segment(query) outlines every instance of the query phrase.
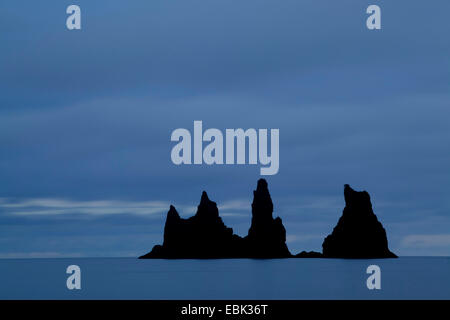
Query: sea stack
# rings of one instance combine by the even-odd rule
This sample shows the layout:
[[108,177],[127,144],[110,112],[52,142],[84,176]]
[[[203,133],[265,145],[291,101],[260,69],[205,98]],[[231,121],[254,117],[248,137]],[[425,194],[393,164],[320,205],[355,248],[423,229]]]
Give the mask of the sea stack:
[[280,217],[273,219],[273,203],[268,189],[268,185],[265,179],[259,179],[257,185],[257,189],[253,192],[254,196],[252,207],[252,219],[251,226],[248,233],[248,236],[244,238],[248,253],[248,257],[257,258],[286,258],[291,256],[286,244],[286,231],[283,225]]
[[386,232],[382,225],[377,218],[373,211],[369,194],[365,191],[358,192],[354,190],[347,184],[344,187],[345,206],[343,213],[331,234],[326,237],[322,245],[323,251],[323,256],[327,258],[396,258],[397,256],[389,250]]
[[196,259],[237,257],[242,256],[240,243],[242,238],[233,234],[233,230],[225,226],[219,215],[217,206],[215,202],[209,200],[207,193],[203,192],[195,215],[187,219],[181,219],[174,206],[170,206],[164,229],[164,240],[163,244],[154,246],[151,252],[139,258],[157,258],[180,259],[185,258]]
[[167,216],[164,231],[164,240],[162,245],[154,245],[152,251],[140,257],[144,259],[162,258],[169,259],[202,259],[225,258],[284,258],[292,257],[286,245],[286,232],[280,217],[273,219],[273,204],[268,189],[266,180],[260,179],[254,192],[254,199],[252,205],[252,223],[248,235],[244,238],[234,234],[232,229],[225,226],[220,216],[216,203],[208,199],[207,193],[203,192],[195,215],[187,219],[181,218],[175,208],[171,205]]

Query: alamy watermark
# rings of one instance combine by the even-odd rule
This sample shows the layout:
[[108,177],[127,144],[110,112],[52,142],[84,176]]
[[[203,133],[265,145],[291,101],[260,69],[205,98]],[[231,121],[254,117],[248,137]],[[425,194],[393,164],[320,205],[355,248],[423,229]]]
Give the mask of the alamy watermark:
[[81,288],[81,270],[79,266],[77,265],[71,265],[67,267],[66,272],[66,273],[71,275],[66,279],[66,285],[69,290],[75,290],[73,289],[80,290]]
[[[225,136],[221,130],[213,128],[208,129],[203,132],[203,125],[202,121],[194,121],[193,138],[189,130],[182,128],[175,129],[171,135],[171,141],[178,142],[172,149],[171,154],[171,159],[173,163],[177,165],[186,164],[204,164],[211,165],[216,164],[220,165],[225,164],[231,165],[236,164],[248,164],[252,165],[261,164],[260,175],[274,175],[278,173],[279,169],[279,129],[270,129],[270,155],[269,152],[268,129],[255,129],[251,128],[244,131],[243,129],[225,129]],[[193,160],[192,157],[192,144],[193,146]],[[207,143],[204,148],[203,142]]]

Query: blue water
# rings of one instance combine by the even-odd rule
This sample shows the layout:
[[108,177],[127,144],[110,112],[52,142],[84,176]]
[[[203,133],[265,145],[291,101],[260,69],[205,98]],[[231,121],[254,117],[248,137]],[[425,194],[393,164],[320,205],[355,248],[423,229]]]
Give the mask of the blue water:
[[[406,257],[397,259],[375,260],[307,259],[285,259],[263,260],[239,259],[211,260],[142,260],[127,258],[83,258],[51,259],[8,259],[0,260],[0,299],[450,299],[450,257]],[[66,267],[73,264],[78,265],[81,269],[81,290],[68,290],[66,286]],[[367,277],[366,268],[373,263],[381,267],[381,290],[368,290],[366,284]]]

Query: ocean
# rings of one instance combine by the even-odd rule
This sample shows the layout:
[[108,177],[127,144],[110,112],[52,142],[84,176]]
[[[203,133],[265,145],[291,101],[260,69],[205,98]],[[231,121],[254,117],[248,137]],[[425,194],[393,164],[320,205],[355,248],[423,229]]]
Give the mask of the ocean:
[[[193,260],[140,260],[133,258],[72,258],[50,259],[0,259],[0,299],[195,299],[253,299],[257,300],[292,299],[450,299],[450,257],[401,257],[397,259],[346,260],[342,259],[277,259],[265,260],[243,259]],[[81,290],[69,290],[66,285],[67,278],[71,275],[65,272],[69,265],[79,265],[81,272]],[[369,276],[366,272],[368,265],[378,265],[381,270],[381,289],[368,290],[366,282]]]

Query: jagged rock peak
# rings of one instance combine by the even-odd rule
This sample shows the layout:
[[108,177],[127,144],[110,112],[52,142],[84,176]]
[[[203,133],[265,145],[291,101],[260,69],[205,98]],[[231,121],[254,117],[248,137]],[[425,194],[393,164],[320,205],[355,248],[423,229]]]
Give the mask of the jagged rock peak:
[[219,217],[219,213],[218,211],[217,204],[209,199],[208,194],[204,191],[203,190],[202,194],[199,205],[198,204],[196,216],[201,217],[208,217],[212,218],[215,217],[215,218]]
[[257,187],[256,191],[267,191],[268,193],[268,184],[266,180],[262,178],[260,179],[259,179],[257,183]]
[[369,214],[373,213],[371,201],[369,193],[366,191],[356,191],[346,184],[344,186],[344,195],[346,207],[360,214]]
[[256,190],[253,191],[254,197],[252,204],[252,219],[266,219],[271,220],[273,219],[272,215],[273,211],[273,204],[268,188],[268,182],[264,179],[259,179],[258,181]]
[[265,200],[268,202],[272,203],[271,197],[268,188],[268,184],[266,180],[264,179],[259,179],[258,181],[256,190],[254,190],[254,202],[257,200]]
[[266,179],[259,179],[258,181],[256,190],[254,190],[254,198],[252,204],[252,222],[246,240],[248,245],[250,257],[262,258],[275,257],[279,258],[284,257],[290,257],[291,255],[286,245],[286,231],[280,218],[273,219],[273,203],[268,189],[268,185]]
[[180,217],[176,209],[173,205],[170,205],[170,208],[167,214],[167,220],[172,219],[180,219]]
[[203,191],[201,197],[201,199],[200,204],[210,201],[210,200],[206,192],[207,191]]
[[388,242],[385,230],[377,218],[373,211],[370,196],[366,191],[355,191],[347,183],[344,187],[345,206],[343,213],[334,229],[330,235],[326,237],[323,243],[323,254],[326,257],[343,258],[386,258],[397,257],[388,249]]

